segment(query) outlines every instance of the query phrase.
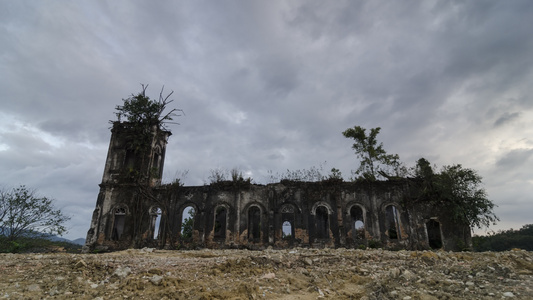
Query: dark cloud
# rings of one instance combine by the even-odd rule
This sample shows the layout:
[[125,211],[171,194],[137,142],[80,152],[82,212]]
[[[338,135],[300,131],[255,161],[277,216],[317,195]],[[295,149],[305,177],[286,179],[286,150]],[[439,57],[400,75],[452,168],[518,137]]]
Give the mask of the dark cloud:
[[505,124],[510,122],[518,118],[519,118],[520,114],[519,112],[510,113],[508,112],[504,112],[494,123],[494,127],[498,127]]
[[528,161],[533,154],[533,149],[516,149],[508,152],[504,154],[501,158],[496,161],[496,166],[500,168],[508,169],[512,169],[526,165],[528,165]]

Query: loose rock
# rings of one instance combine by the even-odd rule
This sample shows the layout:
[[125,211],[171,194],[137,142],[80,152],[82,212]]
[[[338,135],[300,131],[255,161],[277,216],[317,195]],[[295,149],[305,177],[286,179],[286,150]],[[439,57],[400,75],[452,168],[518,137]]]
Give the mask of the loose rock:
[[391,299],[431,300],[444,299],[533,299],[533,253],[524,251],[514,251],[495,253],[470,253],[389,251],[379,250],[327,249],[308,249],[300,248],[285,250],[269,249],[265,251],[221,250],[177,251],[147,249],[88,255],[59,253],[47,254],[0,254],[0,296],[12,299],[76,298],[81,299],[140,299],[150,294],[150,298],[165,299],[364,299],[368,300]]

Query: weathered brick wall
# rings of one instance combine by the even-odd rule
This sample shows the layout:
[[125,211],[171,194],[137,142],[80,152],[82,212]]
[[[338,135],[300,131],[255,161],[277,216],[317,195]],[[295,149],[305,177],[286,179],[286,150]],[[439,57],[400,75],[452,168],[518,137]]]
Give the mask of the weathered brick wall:
[[[410,199],[409,185],[405,181],[394,181],[353,183],[341,182],[286,182],[266,185],[226,182],[204,186],[182,187],[167,185],[152,189],[152,199],[145,199],[133,192],[134,186],[108,187],[101,193],[106,194],[97,214],[99,221],[92,221],[98,229],[98,238],[88,242],[88,246],[115,249],[138,247],[194,248],[198,247],[221,248],[240,248],[259,249],[271,246],[280,248],[291,247],[352,247],[381,246],[390,248],[421,249],[429,248],[427,221],[431,220],[440,227],[438,236],[444,249],[455,250],[459,239],[468,243],[470,231],[455,224],[440,212],[428,207],[406,205]],[[184,211],[188,207],[193,207],[195,211],[192,239],[184,239],[180,236]],[[126,208],[125,224],[119,239],[114,234],[116,207]],[[155,207],[160,208],[161,216],[157,229],[153,225],[151,212]],[[354,226],[355,217],[352,212],[355,206],[362,211],[360,229]],[[284,237],[283,229],[284,220],[290,224],[290,234]],[[154,236],[154,230],[159,232],[159,236]]]
[[[130,145],[133,138],[129,123],[114,122],[105,168],[95,209],[87,236],[86,249],[122,249],[135,247],[186,248],[206,247],[213,248],[242,248],[259,249],[267,247],[379,247],[413,249],[442,248],[448,250],[460,250],[471,245],[470,228],[450,220],[446,212],[423,204],[413,204],[409,180],[398,180],[367,182],[344,182],[336,180],[327,180],[320,182],[306,182],[284,181],[274,184],[263,185],[251,184],[246,181],[226,181],[204,186],[185,187],[177,185],[159,185],[163,168],[167,140],[171,133],[154,127],[151,136],[150,150],[139,153],[132,152]],[[186,238],[181,234],[184,210],[191,206],[195,212],[192,237]]]

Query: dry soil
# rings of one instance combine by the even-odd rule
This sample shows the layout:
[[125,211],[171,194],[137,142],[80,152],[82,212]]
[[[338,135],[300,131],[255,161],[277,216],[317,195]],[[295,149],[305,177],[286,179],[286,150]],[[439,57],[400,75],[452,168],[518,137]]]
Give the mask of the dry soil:
[[521,250],[495,253],[460,253],[420,251],[402,251],[331,249],[297,249],[256,251],[238,250],[216,250],[178,251],[143,249],[101,254],[70,254],[62,253],[40,254],[0,254],[0,298],[13,299],[321,299],[461,299],[533,299],[533,253]]

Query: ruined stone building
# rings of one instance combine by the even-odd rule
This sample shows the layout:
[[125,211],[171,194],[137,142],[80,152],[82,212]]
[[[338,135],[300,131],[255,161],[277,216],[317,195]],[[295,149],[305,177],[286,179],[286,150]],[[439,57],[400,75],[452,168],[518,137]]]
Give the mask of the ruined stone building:
[[[115,250],[136,247],[154,247],[176,249],[205,247],[212,248],[237,248],[260,249],[270,246],[276,248],[297,247],[383,247],[397,249],[433,249],[457,250],[471,245],[470,227],[452,222],[447,214],[437,207],[409,204],[413,191],[409,181],[405,179],[369,182],[344,182],[340,180],[328,180],[317,182],[282,181],[278,183],[262,185],[243,180],[224,181],[202,186],[182,186],[178,184],[161,184],[167,140],[172,133],[153,127],[149,151],[137,154],[130,146],[133,138],[128,123],[114,122],[102,181],[86,242],[85,250]],[[183,220],[184,214],[191,209],[195,210],[194,217],[186,225]]]

